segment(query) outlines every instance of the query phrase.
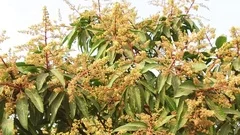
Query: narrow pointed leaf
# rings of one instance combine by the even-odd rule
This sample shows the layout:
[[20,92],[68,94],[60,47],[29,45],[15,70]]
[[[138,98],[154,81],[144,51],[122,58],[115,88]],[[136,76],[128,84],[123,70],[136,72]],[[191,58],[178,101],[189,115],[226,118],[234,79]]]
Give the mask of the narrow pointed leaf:
[[60,82],[63,86],[65,89],[65,82],[63,74],[56,69],[52,69],[51,72],[54,76],[55,75]]
[[150,70],[155,68],[160,65],[156,63],[152,63],[150,64],[145,64],[144,68],[141,70],[141,73],[145,73]]
[[168,108],[169,106],[170,111],[175,111],[176,109],[176,105],[173,99],[166,95],[165,94],[165,98],[167,105]]
[[41,89],[43,85],[46,80],[46,78],[47,78],[49,74],[47,73],[43,73],[38,75],[36,80],[37,88],[39,91]]
[[164,35],[168,38],[171,38],[170,27],[166,26],[163,27],[163,31]]
[[99,59],[106,50],[107,46],[108,46],[108,42],[106,43],[99,48],[97,55],[95,59]]
[[180,89],[195,90],[197,90],[198,89],[191,80],[188,80],[186,81],[179,86]]
[[134,90],[134,94],[136,101],[136,106],[139,113],[142,111],[142,102],[141,95],[140,91],[141,93],[140,88],[139,90],[136,86],[133,90]]
[[36,89],[25,89],[26,96],[27,95],[30,99],[31,101],[38,110],[39,110],[42,114],[44,110],[42,98],[41,98]]
[[235,70],[240,71],[240,59],[238,58],[234,60],[233,59],[232,65]]
[[199,62],[198,63],[194,63],[192,66],[192,70],[195,72],[198,72],[203,70],[207,68],[207,65],[205,63]]
[[54,121],[59,108],[65,95],[65,93],[63,92],[61,93],[58,94],[58,95],[51,105],[51,115],[50,122],[52,125]]
[[207,104],[209,108],[215,112],[215,115],[219,120],[224,121],[226,119],[226,115],[223,110],[222,110],[220,106],[217,106],[214,102],[207,98],[206,101]]
[[70,102],[69,101],[70,113],[70,117],[73,119],[75,117],[76,111],[76,105],[75,100]]
[[54,100],[58,95],[60,93],[56,92],[53,91],[49,97],[48,100],[49,105],[51,105]]
[[67,45],[70,50],[71,48],[73,43],[77,36],[78,32],[76,31],[78,31],[78,27],[75,27],[74,30],[73,30],[63,39],[62,43],[63,45],[66,41],[67,43]]
[[116,74],[114,75],[113,75],[108,85],[106,86],[110,88],[111,88],[114,82],[119,76],[120,75]]
[[101,39],[101,40],[97,42],[94,44],[93,45],[93,46],[90,51],[89,54],[90,55],[102,44],[105,40],[106,39]]
[[146,129],[147,128],[147,124],[146,124],[143,122],[130,122],[132,123],[128,123],[115,129],[113,132],[123,132],[132,131],[136,131],[142,129]]
[[229,135],[229,133],[233,131],[231,127],[233,125],[231,125],[227,122],[225,122],[221,127],[217,135]]
[[156,121],[154,128],[156,130],[160,127],[169,122],[171,119],[175,117],[175,115],[169,115],[171,116],[167,116],[162,119],[162,118]]
[[22,98],[17,100],[16,107],[16,113],[22,126],[26,129],[28,130],[28,118],[29,108],[28,108],[29,106],[28,101],[26,97],[24,97]]
[[233,114],[237,116],[238,117],[240,117],[240,112],[231,108],[222,108],[223,112],[226,114]]
[[174,97],[178,98],[176,97],[186,96],[194,92],[193,91],[192,89],[184,89],[182,88],[178,90],[174,96]]
[[166,75],[159,74],[157,81],[157,85],[158,93],[160,93],[164,86],[167,80],[168,76]]
[[142,84],[145,88],[147,90],[155,94],[156,94],[156,90],[150,85],[146,82],[142,80],[139,80],[139,83]]
[[4,113],[3,119],[1,125],[1,127],[3,135],[14,135],[14,123],[12,119],[8,119],[6,115],[6,113]]
[[86,102],[84,98],[82,97],[75,96],[76,103],[78,108],[86,118],[87,117],[89,116],[87,103]]
[[1,123],[3,118],[5,105],[5,100],[1,100],[0,103],[0,123]]

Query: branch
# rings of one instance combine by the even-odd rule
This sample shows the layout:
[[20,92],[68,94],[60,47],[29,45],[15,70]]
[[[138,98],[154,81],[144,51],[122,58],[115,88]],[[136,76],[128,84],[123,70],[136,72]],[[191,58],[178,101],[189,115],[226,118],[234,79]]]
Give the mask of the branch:
[[98,0],[98,10],[99,16],[101,19],[101,7],[100,0]]
[[187,16],[189,14],[190,10],[194,4],[195,2],[195,0],[193,0],[189,8],[187,9],[186,14]]
[[237,42],[236,44],[237,48],[237,55],[240,56],[240,50],[239,45],[240,45],[238,41]]
[[[46,47],[48,43],[47,42],[47,38],[48,40],[47,35],[47,23],[45,20],[44,27],[44,43],[45,47]],[[45,54],[46,65],[46,69],[49,70],[50,69],[49,64],[49,55],[47,50]]]
[[[8,68],[9,67],[1,56],[0,57],[0,58],[6,68]],[[13,73],[14,72],[10,71],[8,72],[12,80],[13,79],[15,78]]]
[[14,88],[20,91],[20,90],[23,88],[17,85],[11,84],[13,83],[6,82],[2,82],[1,84],[0,82],[0,86],[6,86]]
[[208,35],[206,33],[206,37],[211,47],[213,47],[213,46]]

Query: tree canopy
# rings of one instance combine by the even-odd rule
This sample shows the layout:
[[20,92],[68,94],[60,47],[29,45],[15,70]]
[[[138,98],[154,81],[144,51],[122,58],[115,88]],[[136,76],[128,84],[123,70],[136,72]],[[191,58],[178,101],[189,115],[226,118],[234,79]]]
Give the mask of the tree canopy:
[[[135,9],[126,2],[112,3],[103,8],[99,0],[92,3],[94,8],[75,13],[71,18],[72,22],[69,26],[58,21],[51,21],[46,7],[43,8],[43,18],[41,23],[31,26],[26,30],[20,32],[33,36],[27,43],[16,48],[16,52],[26,52],[24,57],[13,54],[0,54],[0,61],[0,133],[6,135],[21,134],[25,135],[50,134],[63,134],[102,135],[121,134],[128,135],[133,134],[150,135],[154,134],[159,135],[236,135],[240,134],[239,120],[240,116],[240,80],[240,49],[240,29],[233,27],[231,31],[231,39],[224,36],[215,37],[214,29],[201,23],[201,19],[190,12],[197,9],[203,5],[194,0],[169,0],[164,2],[152,1],[154,5],[161,6],[161,11],[150,17],[139,21]],[[4,32],[0,37],[0,43],[7,39]],[[68,0],[67,3],[73,10],[77,10]],[[74,48],[78,50],[76,55],[72,54]]]

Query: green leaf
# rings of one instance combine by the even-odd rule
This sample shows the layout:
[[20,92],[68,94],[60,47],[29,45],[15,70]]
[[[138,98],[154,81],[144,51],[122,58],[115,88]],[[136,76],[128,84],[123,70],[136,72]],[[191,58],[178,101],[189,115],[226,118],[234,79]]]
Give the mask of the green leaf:
[[158,93],[160,93],[164,86],[167,80],[168,76],[169,75],[165,75],[159,74],[157,81],[157,87]]
[[236,110],[229,108],[222,108],[223,112],[226,114],[233,114],[237,116],[238,117],[240,117],[240,112]]
[[76,103],[78,108],[86,118],[87,117],[89,116],[87,103],[86,102],[84,98],[83,97],[75,96]]
[[36,80],[37,88],[39,91],[41,89],[43,85],[46,80],[46,78],[47,78],[49,74],[47,73],[42,73],[38,75]]
[[217,48],[221,48],[224,43],[227,42],[227,37],[225,36],[219,36],[216,40],[215,44]]
[[124,109],[127,114],[127,115],[131,116],[135,116],[134,115],[133,111],[132,111],[130,106],[129,103],[125,102],[125,104]]
[[142,104],[141,93],[139,92],[141,92],[139,88],[138,87],[134,87],[132,90],[134,91],[134,97],[136,102],[136,106],[139,113],[142,112]]
[[99,86],[103,84],[98,80],[100,79],[90,79],[90,83],[89,81],[90,86]]
[[123,96],[124,102],[124,109],[127,114],[127,115],[134,116],[134,113],[133,113],[129,104],[129,93],[128,95],[129,91],[128,93],[129,89],[126,89],[124,92]]
[[133,97],[135,97],[134,93],[135,95],[134,90],[134,88],[133,87],[129,87],[127,93],[126,93],[128,96],[128,102],[130,107],[134,114],[135,112],[136,114],[136,109],[137,111],[136,106],[136,99]]
[[88,96],[88,98],[86,99],[90,100],[90,101],[98,111],[102,111],[101,110],[100,104],[99,104],[97,99],[96,99],[92,96]]
[[78,38],[78,45],[82,48],[84,48],[84,52],[87,52],[88,54],[88,44],[90,36],[89,35],[88,31],[84,29],[84,30],[81,31],[81,34],[79,31],[78,35],[79,33]]
[[167,105],[168,108],[169,106],[170,111],[175,111],[176,109],[176,105],[173,99],[166,95],[164,96],[166,97],[164,97],[166,101]]
[[67,43],[67,45],[70,50],[72,46],[72,45],[78,34],[77,30],[78,32],[78,28],[76,25],[74,28],[74,30],[73,30],[63,39],[62,44],[63,45],[66,41]]
[[186,96],[194,92],[193,91],[192,89],[179,89],[176,93],[174,97],[175,97],[178,98],[176,97]]
[[73,101],[71,101],[69,102],[70,112],[70,117],[73,119],[75,117],[76,111],[76,103],[74,99]]
[[3,119],[1,125],[1,127],[3,135],[14,135],[14,123],[12,119],[8,119],[6,115],[6,113],[4,113]]
[[149,64],[145,64],[142,70],[141,69],[141,73],[146,73],[146,72],[159,66],[160,65],[156,63],[153,63]]
[[235,98],[235,103],[238,110],[240,110],[240,93],[236,93],[235,96],[236,100]]
[[145,81],[141,80],[137,81],[144,86],[146,90],[147,90],[155,94],[156,94],[156,90],[150,85]]
[[132,131],[136,131],[142,129],[146,129],[147,128],[147,124],[146,124],[143,122],[131,122],[129,123],[128,123],[115,129],[113,132],[123,132]]
[[38,71],[37,67],[33,66],[19,66],[21,67],[17,67],[20,72],[24,74],[26,74],[30,72],[30,73],[34,73]]
[[233,60],[232,64],[233,68],[237,71],[240,71],[240,59],[238,58],[234,60]]
[[192,66],[192,70],[195,72],[198,72],[203,70],[207,68],[207,65],[205,63],[199,62],[198,63],[194,63]]
[[184,19],[186,24],[190,27],[191,31],[192,31],[192,30],[194,23],[191,19],[186,19],[188,18]]
[[58,95],[60,93],[56,92],[53,91],[49,97],[48,100],[50,106],[54,100]]
[[172,78],[172,83],[171,81],[174,91],[176,92],[179,88],[181,82],[178,76],[174,75]]
[[177,97],[186,96],[192,93],[193,91],[198,89],[191,80],[188,80],[186,81],[180,85],[178,91],[177,89],[176,93],[174,97]]
[[5,100],[0,100],[0,123],[1,123],[3,118],[5,105]]
[[231,128],[232,124],[231,126],[228,122],[226,122],[221,126],[220,130],[219,130],[217,135],[229,135],[229,132],[230,134],[233,130]]
[[99,59],[103,54],[106,50],[107,46],[108,46],[109,42],[106,42],[104,45],[100,46],[100,49],[99,47],[97,55],[95,59],[95,60]]
[[65,94],[66,93],[63,92],[59,93],[57,97],[56,96],[56,100],[55,98],[51,105],[51,114],[50,123],[53,124],[57,113],[60,106],[65,95]]
[[173,118],[176,116],[174,115],[169,115],[171,116],[167,116],[163,118],[160,118],[160,119],[156,121],[154,128],[156,130],[162,126],[167,123]]
[[215,112],[215,116],[221,121],[224,121],[226,119],[226,115],[223,110],[222,110],[220,106],[218,106],[212,101],[208,98],[206,98],[206,102],[209,108]]
[[185,102],[183,98],[181,98],[179,102],[177,113],[177,125],[174,132],[176,132],[176,131],[184,126],[188,120],[189,119],[185,117],[186,113],[185,113],[187,110],[187,106],[184,104]]
[[111,78],[111,79],[108,85],[106,86],[110,88],[111,88],[114,82],[119,76],[118,74],[114,74]]
[[24,63],[26,62],[17,62],[16,65],[17,67],[24,66],[33,66],[35,65],[29,64]]
[[133,52],[129,46],[128,48],[124,48],[123,52],[124,56],[128,58],[129,59],[133,60],[134,59],[134,55]]
[[187,60],[190,59],[194,59],[198,57],[198,55],[189,53],[188,51],[185,51],[183,57],[183,59]]
[[38,135],[38,132],[36,130],[34,126],[30,121],[29,123],[29,129],[28,130],[31,134],[32,135]]
[[109,62],[112,66],[114,63],[114,62],[116,55],[116,50],[111,50],[113,51],[109,51],[107,52],[109,60]]
[[43,113],[44,111],[43,103],[42,99],[38,93],[36,89],[25,89],[26,96],[27,95],[30,99],[31,101],[40,112]]
[[143,43],[147,41],[147,38],[144,32],[138,32],[138,34],[136,35],[138,35],[141,42]]
[[17,100],[16,107],[16,113],[18,117],[20,122],[23,127],[24,128],[28,130],[28,116],[29,110],[28,106],[29,108],[28,99],[25,97],[22,98]]
[[101,44],[105,42],[105,39],[101,39],[100,41],[96,41],[95,45],[94,43],[89,53],[90,56]]
[[54,76],[55,75],[60,82],[63,86],[65,89],[65,82],[63,74],[56,69],[52,69],[51,72]]
[[198,88],[198,86],[197,88],[191,80],[188,80],[186,81],[179,86],[180,89],[195,90],[199,89]]
[[164,26],[163,29],[163,33],[167,38],[171,38],[170,27],[166,26]]

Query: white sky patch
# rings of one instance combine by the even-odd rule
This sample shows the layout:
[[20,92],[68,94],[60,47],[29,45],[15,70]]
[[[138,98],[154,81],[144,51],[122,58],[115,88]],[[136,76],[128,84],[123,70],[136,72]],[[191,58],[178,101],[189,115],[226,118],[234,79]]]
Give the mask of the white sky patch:
[[[10,39],[1,44],[0,43],[0,48],[2,49],[1,53],[5,52],[11,47],[22,44],[26,42],[26,35],[20,34],[16,31],[21,30],[26,30],[28,26],[41,22],[42,16],[42,9],[44,5],[46,5],[50,14],[50,18],[57,19],[58,13],[58,9],[60,9],[62,14],[63,20],[68,20],[68,15],[71,11],[68,6],[63,0],[0,0],[0,18],[1,16],[0,25],[0,30],[6,30],[9,37],[10,35]],[[238,17],[240,10],[239,6],[240,4],[240,0],[231,0],[227,1],[221,0],[210,0],[204,4],[209,7],[210,11],[206,10],[199,10],[198,14],[210,20],[205,23],[212,25],[210,26],[216,28],[217,36],[224,34],[225,35],[229,35],[229,29],[233,26],[240,26],[240,17]],[[135,7],[138,12],[139,20],[149,16],[159,11],[159,8],[149,5],[148,0],[127,0],[132,3],[132,7]],[[74,0],[70,0],[70,2],[75,3],[81,4],[81,6],[90,5],[88,1],[84,0],[80,0],[76,1]],[[105,0],[100,0],[104,3],[105,3]],[[202,0],[197,0],[200,2]],[[113,0],[118,1],[120,0]]]

